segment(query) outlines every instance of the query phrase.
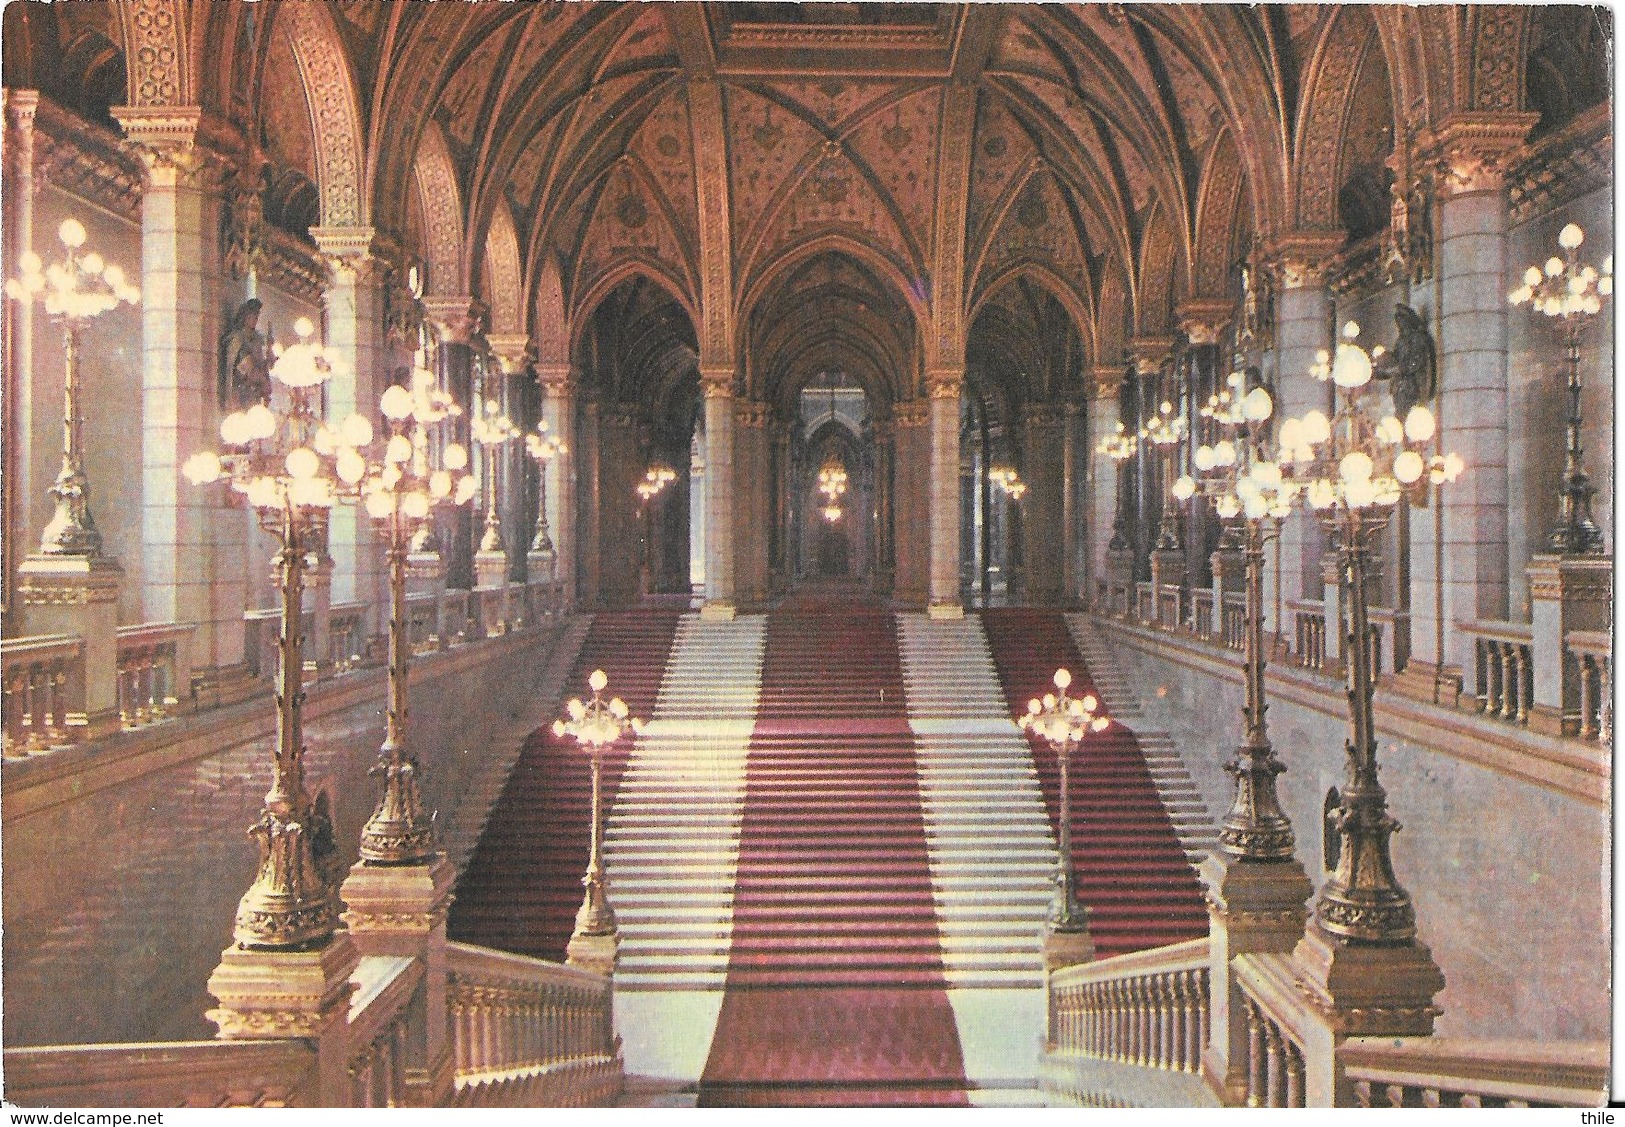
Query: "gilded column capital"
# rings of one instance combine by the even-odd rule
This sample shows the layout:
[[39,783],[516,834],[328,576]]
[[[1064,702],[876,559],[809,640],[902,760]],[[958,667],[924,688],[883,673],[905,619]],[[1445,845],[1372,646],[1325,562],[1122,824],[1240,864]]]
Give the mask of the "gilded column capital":
[[377,235],[372,227],[312,227],[310,233],[318,248],[318,260],[327,271],[331,281],[338,284],[361,285],[376,281],[381,282],[388,268],[386,261],[378,254]]
[[1272,246],[1269,258],[1282,289],[1308,288],[1323,285],[1335,257],[1345,241],[1345,233],[1340,231],[1301,230],[1281,237]]
[[961,395],[964,381],[964,372],[962,367],[947,367],[927,370],[925,374],[927,394],[929,399],[938,399],[957,398]]
[[1173,354],[1174,342],[1173,337],[1138,337],[1131,340],[1128,346],[1128,352],[1137,373],[1144,375],[1152,374],[1160,370],[1162,366]]
[[531,353],[529,338],[523,334],[490,334],[487,339],[503,373],[512,374],[522,371]]
[[122,129],[130,147],[141,162],[149,185],[202,187],[209,165],[208,156],[198,143],[203,111],[197,106],[144,109],[120,106],[111,108],[111,113]]
[[471,297],[465,296],[431,296],[423,299],[423,304],[428,320],[442,343],[469,345],[481,330],[484,311],[483,305]]
[[4,107],[6,125],[21,132],[31,130],[40,104],[40,95],[39,90],[0,88],[0,102]]
[[738,424],[742,427],[756,429],[765,428],[768,416],[768,405],[762,402],[753,400],[741,400],[736,404],[735,417]]
[[1090,395],[1095,399],[1112,399],[1118,397],[1124,373],[1123,365],[1104,364],[1091,366],[1087,374],[1087,382]]
[[1533,113],[1470,112],[1452,115],[1419,146],[1432,155],[1441,191],[1445,197],[1500,190],[1515,158],[1522,153],[1528,133],[1539,117]]
[[700,366],[699,377],[704,397],[708,399],[729,397],[734,394],[737,372],[734,366]]
[[569,364],[547,363],[539,363],[534,366],[538,383],[548,394],[559,394],[572,390],[577,383],[576,374]]
[[1234,315],[1233,303],[1223,298],[1194,298],[1181,303],[1176,310],[1179,326],[1192,345],[1212,345],[1218,343],[1219,337]]
[[925,398],[900,402],[894,406],[894,417],[895,425],[900,428],[920,428],[927,424],[929,417],[929,402]]

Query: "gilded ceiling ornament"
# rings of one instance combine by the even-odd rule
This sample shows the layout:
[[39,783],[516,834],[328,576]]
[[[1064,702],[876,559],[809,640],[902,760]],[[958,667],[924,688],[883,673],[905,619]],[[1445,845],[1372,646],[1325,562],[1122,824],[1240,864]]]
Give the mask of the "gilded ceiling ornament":
[[783,129],[772,121],[771,107],[766,107],[764,111],[763,121],[752,130],[752,137],[757,146],[765,153],[770,153],[779,143],[783,136]]
[[913,130],[903,125],[901,115],[901,106],[894,107],[894,114],[892,123],[881,130],[881,138],[894,154],[900,155],[902,151],[910,142],[913,136]]

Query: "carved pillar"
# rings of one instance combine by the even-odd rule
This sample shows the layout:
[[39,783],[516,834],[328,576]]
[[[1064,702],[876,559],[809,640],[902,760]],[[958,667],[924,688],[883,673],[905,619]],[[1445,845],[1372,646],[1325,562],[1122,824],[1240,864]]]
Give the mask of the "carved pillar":
[[567,598],[573,598],[578,563],[575,534],[576,520],[576,490],[578,466],[574,382],[569,365],[538,365],[537,375],[543,394],[542,415],[550,430],[564,446],[564,450],[545,466],[540,487],[546,502],[545,509],[550,525],[550,534],[555,547],[554,576],[563,583]]
[[[1472,636],[1457,631],[1454,625],[1484,619],[1505,620],[1508,610],[1508,421],[1506,259],[1507,206],[1503,188],[1506,160],[1519,148],[1534,119],[1534,114],[1472,115],[1455,117],[1439,131],[1440,235],[1438,258],[1443,294],[1440,324],[1440,429],[1446,446],[1462,455],[1469,472],[1443,493],[1445,576],[1445,657],[1447,664],[1469,669],[1475,656]],[[1421,637],[1430,637],[1434,601],[1429,570],[1421,567],[1428,591],[1413,591],[1413,614],[1421,611]]]
[[707,617],[730,618],[735,614],[734,506],[734,369],[730,367],[702,368],[700,374],[705,403],[707,482],[706,499],[706,600],[701,613]]
[[960,509],[959,476],[959,434],[963,372],[960,368],[931,372],[928,381],[929,405],[929,541],[930,577],[928,613],[934,618],[958,618],[963,616],[960,588],[959,559]]
[[[1308,374],[1318,352],[1330,348],[1329,299],[1325,276],[1326,264],[1342,243],[1342,233],[1307,232],[1286,239],[1276,248],[1279,272],[1274,379],[1277,418],[1299,417],[1311,410],[1328,411],[1327,387]],[[1321,536],[1318,522],[1300,511],[1285,519],[1280,536],[1280,571],[1276,575],[1272,559],[1266,558],[1266,629],[1290,634],[1291,613],[1284,605],[1320,590]],[[1282,605],[1285,623],[1273,622],[1276,605]]]
[[[631,405],[605,402],[600,404],[597,416],[597,554],[597,593],[600,606],[631,606],[639,595],[640,577],[645,557],[644,534],[652,534],[652,518],[645,519],[636,496],[636,487],[649,463],[649,451],[640,444],[636,416]],[[663,496],[651,504],[658,506],[665,502]]]
[[[469,424],[470,412],[475,409],[473,380],[474,358],[474,339],[479,329],[479,310],[471,298],[464,296],[427,297],[423,304],[438,341],[436,352],[440,385],[464,410],[461,416],[447,421],[441,430],[446,442],[459,442],[473,454]],[[437,520],[440,530],[440,546],[447,588],[469,590],[475,585],[474,566],[474,528],[478,517],[468,505],[442,507]]]
[[790,427],[780,424],[771,439],[772,477],[771,481],[774,539],[770,562],[770,594],[782,594],[793,582],[793,555],[790,545],[792,530],[791,514],[792,446]]
[[139,110],[119,107],[115,114],[141,157],[146,173],[142,204],[142,308],[143,390],[141,447],[142,501],[142,612],[145,620],[199,623],[193,638],[194,666],[215,671],[242,669],[246,594],[240,569],[213,566],[217,501],[182,478],[179,467],[192,452],[216,445],[212,406],[216,380],[215,340],[211,339],[204,264],[216,263],[217,200],[207,186],[207,156],[194,145],[202,112],[195,108]]
[[[1120,397],[1124,373],[1122,364],[1096,365],[1090,370],[1089,379],[1093,400],[1088,416],[1090,425],[1087,442],[1089,492],[1092,498],[1089,543],[1090,560],[1097,583],[1127,583],[1132,575],[1132,555],[1125,526],[1128,516],[1126,496],[1130,469],[1128,461],[1115,461],[1099,451],[1099,445],[1107,436],[1115,433],[1122,414]],[[1090,601],[1098,600],[1099,590],[1085,592]]]
[[[1168,491],[1177,471],[1178,449],[1172,445],[1161,445],[1142,439],[1142,519],[1153,542],[1149,555],[1150,579],[1155,591],[1165,584],[1183,584],[1185,577],[1185,554],[1178,535],[1179,520],[1174,501]],[[1179,398],[1175,382],[1169,379],[1166,369],[1171,359],[1174,342],[1170,337],[1132,339],[1129,349],[1141,385],[1147,420],[1159,414],[1162,402],[1171,402],[1177,415]],[[1161,599],[1156,597],[1153,604],[1160,615]]]
[[601,547],[601,514],[600,402],[590,398],[581,405],[575,462],[578,469],[576,503],[572,510],[577,514],[579,544],[573,556],[577,570],[575,593],[577,599],[588,606],[596,606],[600,599]]
[[[520,560],[525,557],[533,527],[527,528],[526,464],[529,460],[522,438],[505,444],[498,472],[501,521],[504,529],[507,568],[503,581],[508,581],[518,574]],[[534,420],[527,421],[525,395],[528,388],[529,339],[521,334],[493,334],[487,339],[502,376],[502,410],[521,431],[535,431]]]
[[894,409],[896,430],[893,469],[895,508],[893,522],[895,573],[895,598],[913,606],[924,606],[929,595],[928,538],[923,534],[929,519],[929,507],[926,492],[929,453],[926,440],[929,409],[924,399],[898,403]]
[[1085,484],[1085,468],[1088,464],[1084,404],[1076,399],[1069,399],[1063,404],[1062,495],[1062,525],[1063,555],[1062,598],[1069,605],[1076,605],[1087,600],[1090,583],[1088,528],[1092,522],[1087,515],[1089,502]]
[[[4,424],[4,442],[0,444],[0,489],[3,493],[3,519],[0,523],[0,553],[3,557],[4,600],[0,605],[11,622],[20,544],[33,535],[27,513],[36,496],[32,466],[33,428],[29,425],[34,399],[33,360],[34,302],[5,301],[5,313],[5,380],[3,393],[8,406]],[[39,91],[0,89],[0,105],[4,111],[7,200],[4,235],[10,252],[0,265],[6,278],[18,276],[20,256],[33,251],[33,207],[36,188],[34,169],[34,121],[39,101]]]
[[888,596],[892,591],[895,569],[893,541],[893,500],[894,494],[893,471],[895,452],[896,429],[892,418],[875,418],[873,425],[875,453],[874,585],[876,592]]
[[[373,256],[374,232],[369,228],[312,228],[312,234],[330,272],[323,300],[326,311],[325,342],[341,362],[326,390],[328,419],[339,422],[356,412],[377,423],[382,380],[383,264]],[[333,560],[332,597],[337,602],[358,601],[381,607],[381,551],[373,523],[358,506],[336,505],[330,517],[329,552]],[[371,620],[368,633],[378,632],[380,623]]]
[[1572,630],[1608,632],[1611,620],[1613,559],[1607,556],[1564,556],[1537,553],[1526,570],[1531,592],[1533,673],[1533,701],[1528,713],[1530,728],[1553,735],[1578,735],[1584,718],[1581,703],[1581,683],[1585,671],[1565,653],[1564,638]]
[[1062,600],[1064,559],[1069,547],[1065,518],[1065,483],[1063,414],[1055,404],[1029,404],[1022,413],[1025,430],[1024,476],[1029,489],[1023,500],[1025,506],[1024,539],[1027,602],[1033,605],[1052,605]]
[[[1187,435],[1182,447],[1185,465],[1190,466],[1195,449],[1203,440],[1199,407],[1223,386],[1223,374],[1229,368],[1221,362],[1219,341],[1232,313],[1231,303],[1223,299],[1192,299],[1179,306],[1180,327],[1188,342],[1184,355]],[[1203,501],[1185,506],[1182,515],[1184,527],[1185,571],[1191,585],[1199,583],[1210,553],[1216,546],[1216,521],[1208,504]]]
[[739,604],[760,604],[767,599],[768,567],[768,542],[771,519],[769,488],[771,475],[766,428],[768,412],[766,403],[746,400],[735,403],[734,469],[735,511],[739,518],[733,527],[736,595]]

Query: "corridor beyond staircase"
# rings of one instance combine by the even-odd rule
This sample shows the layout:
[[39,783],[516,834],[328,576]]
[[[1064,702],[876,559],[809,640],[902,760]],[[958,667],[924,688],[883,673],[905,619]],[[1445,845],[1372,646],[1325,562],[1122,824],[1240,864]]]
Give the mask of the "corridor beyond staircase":
[[[945,622],[890,611],[875,601],[800,596],[769,613],[717,622],[663,608],[597,616],[569,683],[579,691],[592,668],[606,669],[612,690],[649,721],[634,747],[617,747],[606,763],[606,869],[623,939],[614,1000],[628,1070],[710,1106],[1032,1104],[1045,1018],[1041,932],[1052,892],[1058,810],[1055,755],[1023,734],[1011,718],[1063,663],[1088,687],[1089,674],[1059,613],[1002,611]],[[460,885],[451,923],[456,938],[559,959],[568,940],[588,851],[586,758],[542,732],[527,744]],[[1093,907],[1096,949],[1104,956],[1204,935],[1207,921],[1195,879],[1133,732],[1119,726],[1080,756],[1074,842],[1083,899]]]

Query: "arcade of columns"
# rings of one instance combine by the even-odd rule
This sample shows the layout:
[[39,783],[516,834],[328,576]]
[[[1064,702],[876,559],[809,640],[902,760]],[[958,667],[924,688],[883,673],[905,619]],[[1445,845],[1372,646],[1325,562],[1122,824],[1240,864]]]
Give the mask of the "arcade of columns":
[[[207,678],[226,684],[243,666],[242,608],[256,586],[236,519],[181,481],[178,465],[212,436],[220,312],[307,266],[304,306],[322,309],[326,341],[346,360],[328,409],[338,415],[370,403],[416,345],[414,320],[430,324],[440,379],[463,402],[492,397],[527,430],[543,419],[571,451],[547,469],[545,505],[565,589],[591,604],[605,597],[610,556],[630,550],[608,510],[634,504],[606,467],[647,461],[634,416],[602,396],[579,345],[591,297],[634,268],[694,279],[680,297],[692,321],[703,420],[705,613],[726,616],[783,588],[786,560],[758,530],[787,539],[788,417],[752,379],[748,324],[771,263],[734,228],[741,189],[727,167],[736,93],[701,47],[719,34],[681,13],[606,17],[600,60],[611,58],[633,32],[667,35],[687,109],[696,223],[682,269],[646,252],[561,282],[559,252],[528,234],[520,268],[506,268],[474,232],[498,226],[468,170],[417,171],[410,199],[386,204],[391,174],[406,182],[413,155],[370,150],[356,106],[362,87],[324,9],[285,22],[313,114],[320,210],[312,253],[243,223],[257,151],[193,65],[190,46],[132,59],[129,104],[112,109],[124,143],[53,108],[46,131],[52,153],[78,149],[125,176],[133,153],[141,283],[141,466],[133,606],[142,621],[197,622],[192,661]],[[1027,13],[956,13],[965,46],[948,59],[928,172],[936,200],[913,284],[861,252],[862,224],[811,226],[804,234],[907,288],[915,345],[892,402],[873,402],[880,518],[875,578],[897,598],[945,617],[962,613],[974,544],[964,470],[968,351],[976,316],[1004,282],[983,278],[988,262],[1063,292],[1081,345],[1075,368],[1013,402],[1002,424],[1029,488],[1020,510],[1023,598],[1088,602],[1113,574],[1193,585],[1205,569],[1196,527],[1162,529],[1164,467],[1143,451],[1126,477],[1094,451],[1116,422],[1169,395],[1181,410],[1239,354],[1276,381],[1283,415],[1316,407],[1318,388],[1302,375],[1329,337],[1329,320],[1349,259],[1332,202],[1336,184],[1316,182],[1310,147],[1288,160],[1286,199],[1267,172],[1269,154],[1232,150],[1261,139],[1254,124],[1228,100],[1230,158],[1248,183],[1222,232],[1198,214],[1194,239],[1165,245],[1165,224],[1100,236],[1106,265],[1073,278],[1031,244],[1008,250],[1009,221],[976,246],[968,214],[991,140],[983,81],[1009,73]],[[1524,41],[1511,10],[1485,9],[1466,57],[1447,60],[1462,90],[1433,90],[1416,64],[1393,53],[1388,66],[1427,108],[1390,154],[1396,209],[1381,242],[1399,258],[1388,296],[1432,309],[1446,426],[1474,473],[1443,501],[1444,592],[1424,566],[1407,569],[1416,665],[1470,666],[1472,641],[1457,624],[1512,616],[1509,568],[1508,175],[1528,161],[1535,114],[1521,110],[1519,59],[1507,79],[1493,60]],[[537,506],[523,452],[511,443],[497,475],[503,560],[479,548],[484,512],[457,516],[417,572],[421,580],[473,587],[525,574]],[[71,195],[63,160],[36,170],[37,93],[7,89],[16,248],[41,247],[50,232],[33,218],[36,176],[56,176]],[[315,585],[317,601],[378,603],[377,553],[366,521],[338,513]],[[1319,541],[1306,521],[1290,521],[1270,581],[1271,607],[1322,591]],[[9,378],[44,405],[54,374],[24,308],[15,308]],[[1029,159],[1025,194],[1010,190],[1001,203],[1015,213],[1042,195],[1039,181],[1101,187],[1089,160],[1058,152]],[[40,459],[26,449],[15,480],[8,541],[31,544]],[[1396,28],[1330,15],[1313,32],[1327,45],[1393,43]],[[1432,237],[1409,239],[1398,205],[1421,199],[1435,214]],[[162,37],[178,28],[130,3],[123,34]],[[839,172],[860,146],[855,126],[823,142],[824,161]],[[1432,521],[1416,520],[1408,533],[1416,560],[1434,552]],[[1271,293],[1274,315],[1244,326],[1243,305]],[[446,149],[433,122],[411,118],[424,149]],[[1089,9],[1077,18],[1103,36],[1122,21]],[[490,35],[478,5],[451,34]],[[1202,30],[1145,16],[1157,36]],[[246,244],[260,257],[244,272],[225,265]],[[421,298],[405,282],[415,264],[428,274]],[[1154,197],[1168,189],[1154,169],[1140,169]],[[1307,97],[1324,94],[1330,73],[1303,83]],[[1232,265],[1245,259],[1252,277],[1244,290]],[[1123,204],[1147,186],[1115,184]],[[1122,387],[1140,388],[1142,403],[1122,402]],[[1443,654],[1421,643],[1442,631]]]

